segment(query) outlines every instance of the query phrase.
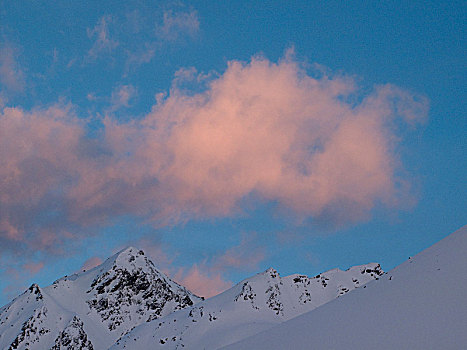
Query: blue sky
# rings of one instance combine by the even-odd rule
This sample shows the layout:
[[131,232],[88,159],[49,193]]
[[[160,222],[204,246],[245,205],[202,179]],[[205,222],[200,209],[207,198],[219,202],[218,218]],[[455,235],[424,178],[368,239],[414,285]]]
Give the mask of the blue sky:
[[386,271],[466,224],[466,182],[465,34],[466,10],[464,2],[287,2],[131,2],[4,2],[0,3],[0,158],[3,165],[0,178],[0,304],[4,304],[34,281],[42,285],[100,261],[128,244],[144,248],[164,271],[202,294],[210,295],[272,265],[282,274],[301,273],[313,275],[328,269],[377,261]]

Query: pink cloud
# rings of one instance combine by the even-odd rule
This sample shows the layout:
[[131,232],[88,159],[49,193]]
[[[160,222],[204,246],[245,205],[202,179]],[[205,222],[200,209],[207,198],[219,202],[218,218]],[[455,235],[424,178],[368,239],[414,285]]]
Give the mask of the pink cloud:
[[225,278],[225,273],[231,270],[254,270],[258,268],[258,264],[265,259],[265,252],[263,248],[255,246],[254,243],[256,236],[255,234],[244,235],[239,244],[228,249],[198,264],[194,264],[190,269],[182,268],[176,269],[169,267],[166,273],[175,279],[179,283],[200,296],[209,297],[219,294],[232,286],[232,282]]
[[[249,64],[233,61],[222,76],[212,81],[206,92],[188,96],[174,86],[169,97],[159,102],[142,122],[120,125],[108,119],[106,123],[107,139],[112,148],[122,154],[132,153],[132,159],[128,160],[126,169],[133,169],[132,180],[140,184],[146,179],[157,179],[157,185],[146,189],[165,204],[154,212],[158,218],[171,216],[175,219],[205,216],[228,216],[239,211],[241,200],[252,193],[265,200],[273,200],[303,216],[326,217],[341,222],[364,220],[376,202],[394,204],[405,195],[397,190],[399,164],[394,148],[396,137],[392,123],[398,116],[410,121],[423,118],[425,102],[416,100],[412,95],[390,86],[378,87],[358,105],[344,102],[357,93],[355,83],[347,78],[337,77],[316,79],[309,76],[290,58],[275,64],[261,58],[253,58]],[[404,101],[403,108],[398,108],[397,101]]]
[[[243,211],[242,202],[246,198],[277,202],[282,208],[297,215],[340,224],[366,219],[377,202],[394,207],[407,199],[403,167],[396,151],[399,136],[396,126],[403,128],[406,120],[411,126],[426,115],[427,102],[390,85],[376,87],[373,92],[363,97],[359,95],[357,84],[351,78],[325,76],[315,78],[307,74],[289,55],[277,64],[256,56],[248,64],[232,60],[224,73],[216,78],[209,76],[210,82],[202,92],[192,94],[178,88],[181,79],[199,80],[206,84],[206,76],[196,79],[194,69],[179,71],[168,96],[158,98],[150,113],[140,119],[121,123],[111,117],[104,118],[105,136],[99,140],[86,138],[84,121],[75,117],[72,106],[60,105],[26,111],[16,108],[2,108],[0,118],[0,240],[5,247],[20,242],[39,249],[54,249],[61,241],[77,237],[68,231],[70,225],[80,228],[105,223],[108,218],[132,214],[152,221],[156,226],[199,218],[232,216]],[[244,259],[241,250],[231,250],[218,260],[219,264],[234,266]],[[128,104],[133,93],[127,89],[114,98],[122,105]],[[257,250],[257,260],[261,261],[262,251]],[[111,40],[104,33],[101,41]]]
[[25,86],[24,73],[17,61],[16,57],[18,56],[18,49],[17,49],[10,45],[4,44],[0,44],[0,84],[8,90],[14,92],[19,92],[23,91]]
[[223,279],[220,273],[209,273],[200,269],[197,264],[195,265],[187,271],[181,269],[175,274],[174,279],[180,284],[186,287],[191,291],[200,296],[207,298],[218,294],[224,291],[232,286],[232,283]]
[[91,257],[84,262],[80,269],[80,271],[86,271],[91,269],[103,263],[102,259],[96,256],[93,257]]
[[1,235],[6,237],[7,239],[15,241],[19,240],[22,238],[22,234],[18,227],[15,226],[11,224],[7,218],[0,218],[0,231]]
[[28,263],[23,265],[23,269],[24,269],[28,270],[31,274],[35,274],[39,272],[44,266],[44,264],[43,262],[40,262],[36,263]]

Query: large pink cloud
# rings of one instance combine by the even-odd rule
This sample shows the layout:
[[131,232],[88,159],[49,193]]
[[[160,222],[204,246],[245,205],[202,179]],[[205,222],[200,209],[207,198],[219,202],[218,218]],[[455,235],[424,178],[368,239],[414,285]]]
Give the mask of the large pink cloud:
[[[339,224],[365,219],[376,204],[398,205],[404,198],[407,180],[397,150],[399,136],[398,129],[416,123],[426,115],[426,101],[390,85],[375,87],[372,93],[362,95],[355,81],[347,77],[321,75],[317,78],[309,75],[290,56],[276,64],[257,56],[248,63],[231,61],[223,75],[210,80],[203,91],[193,94],[178,87],[186,79],[204,80],[207,76],[192,74],[178,74],[169,95],[164,98],[159,96],[150,113],[138,120],[122,123],[111,117],[104,118],[103,139],[93,139],[86,136],[84,121],[74,117],[72,107],[60,105],[27,111],[16,108],[4,108],[0,116],[0,239],[5,247],[21,243],[43,249],[75,236],[67,227],[72,225],[77,231],[86,226],[105,223],[108,218],[123,215],[136,215],[160,225],[198,218],[231,216],[242,212],[242,201],[249,198],[275,202],[284,209],[301,217],[310,217]],[[232,251],[231,262],[236,259]]]
[[357,104],[353,101],[358,94],[354,81],[342,77],[316,79],[307,75],[293,60],[287,59],[277,64],[255,57],[249,64],[232,61],[223,75],[212,81],[206,91],[195,95],[188,95],[175,87],[168,98],[159,102],[143,120],[138,123],[119,125],[114,120],[107,120],[107,140],[122,157],[130,151],[133,158],[128,161],[131,177],[139,183],[145,178],[157,179],[157,185],[151,188],[164,203],[157,213],[161,217],[227,216],[239,211],[241,200],[252,193],[263,199],[276,201],[284,207],[306,216],[325,216],[342,222],[361,220],[377,202],[396,203],[401,194],[397,189],[399,180],[396,174],[401,164],[395,152],[396,137],[394,119],[399,118],[411,123],[423,117],[427,109],[424,101],[418,101],[409,94],[391,86],[381,86]]

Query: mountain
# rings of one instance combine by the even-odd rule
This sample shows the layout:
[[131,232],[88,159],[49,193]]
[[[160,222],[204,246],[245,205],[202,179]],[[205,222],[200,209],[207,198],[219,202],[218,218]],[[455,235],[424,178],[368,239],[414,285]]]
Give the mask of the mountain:
[[116,254],[94,269],[61,278],[48,287],[42,288],[35,284],[7,305],[0,309],[0,349],[107,349],[119,338],[137,325],[163,317],[173,312],[190,306],[203,300],[158,271],[141,250],[130,247]]
[[303,275],[294,275],[282,277],[272,268],[245,280],[228,290],[216,296],[154,321],[140,325],[121,338],[111,349],[179,349],[184,347],[190,349],[216,349],[262,331],[301,314],[314,309],[354,289],[382,276],[383,272],[378,264],[369,264],[350,268],[346,271],[334,269],[311,278]]
[[466,300],[467,282],[467,225],[456,232],[402,264],[383,276],[379,281],[368,284],[366,288],[360,288],[347,296],[330,302],[315,310],[304,314],[265,331],[226,347],[225,349],[388,349],[465,349],[467,342],[467,304]]
[[205,301],[171,280],[157,269],[141,250],[130,247],[117,253],[95,268],[59,279],[50,286],[42,288],[35,284],[0,310],[0,349],[78,349],[87,350],[122,349],[153,349],[158,348],[171,349],[185,347],[214,349],[234,342],[267,329],[326,303],[383,275],[380,265],[375,263],[353,267],[345,271],[334,269],[311,278],[297,274],[281,278],[273,268],[244,280],[225,292]]

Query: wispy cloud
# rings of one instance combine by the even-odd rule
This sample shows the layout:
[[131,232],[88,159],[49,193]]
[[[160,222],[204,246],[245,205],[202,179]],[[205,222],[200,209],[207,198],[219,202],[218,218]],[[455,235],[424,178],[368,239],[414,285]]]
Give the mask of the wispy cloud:
[[36,274],[41,270],[43,269],[44,265],[44,263],[42,262],[39,262],[35,263],[28,263],[23,265],[23,268],[27,270],[32,274]]
[[4,106],[8,100],[8,97],[14,94],[23,92],[25,88],[25,75],[23,70],[17,60],[19,49],[8,43],[0,43],[0,107]]
[[[124,70],[125,76],[132,70],[152,60],[158,50],[163,50],[165,44],[168,42],[172,43],[182,41],[187,38],[192,38],[196,37],[200,30],[200,24],[196,10],[187,10],[182,8],[176,10],[172,9],[164,11],[161,22],[156,24],[155,35],[139,42],[133,42],[126,50],[127,57]],[[140,32],[142,27],[146,28],[146,32],[154,33],[154,18],[159,17],[155,15],[142,14],[138,12],[132,12],[127,15],[127,24],[129,32]]]
[[144,43],[143,47],[138,49],[135,51],[127,50],[127,58],[125,63],[124,72],[124,76],[127,76],[130,71],[142,65],[151,61],[155,55],[156,51],[156,44],[151,42],[147,42],[149,43]]
[[93,29],[88,28],[87,31],[88,37],[93,40],[93,44],[91,48],[88,52],[88,58],[95,59],[102,54],[109,54],[119,45],[118,41],[111,37],[110,30],[109,28],[113,21],[112,17],[110,15],[106,15],[101,17]]
[[192,37],[198,33],[200,24],[198,18],[197,12],[193,10],[188,12],[168,10],[164,12],[162,25],[158,28],[157,33],[160,37],[166,40],[175,40],[183,36],[190,36]]
[[[126,58],[124,62],[123,75],[127,76],[134,69],[152,60],[158,50],[168,43],[182,42],[187,38],[195,38],[199,31],[200,24],[196,10],[187,10],[182,7],[177,9],[169,9],[163,12],[159,11],[144,13],[137,11],[128,12],[125,16],[105,15],[100,18],[94,27],[87,29],[87,35],[92,42],[92,46],[87,53],[84,62],[94,62],[97,58],[116,53],[123,54]],[[70,61],[69,66],[73,65],[74,61]]]

